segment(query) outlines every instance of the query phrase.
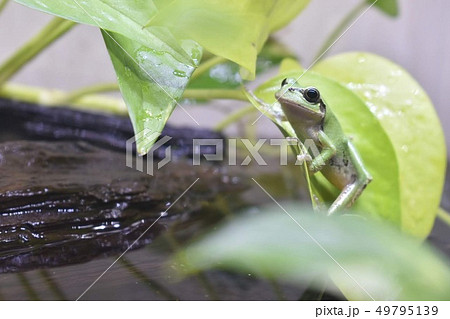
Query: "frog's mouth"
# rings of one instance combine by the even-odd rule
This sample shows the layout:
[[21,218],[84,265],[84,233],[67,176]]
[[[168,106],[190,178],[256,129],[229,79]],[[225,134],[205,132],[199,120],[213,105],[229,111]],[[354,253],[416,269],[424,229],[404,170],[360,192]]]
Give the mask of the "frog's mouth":
[[319,108],[317,111],[313,110],[309,107],[300,103],[295,103],[290,100],[285,99],[284,100],[283,95],[278,95],[277,93],[276,97],[279,103],[283,105],[285,105],[292,109],[294,109],[306,114],[313,116],[317,116],[322,117],[324,116],[324,112],[322,112]]

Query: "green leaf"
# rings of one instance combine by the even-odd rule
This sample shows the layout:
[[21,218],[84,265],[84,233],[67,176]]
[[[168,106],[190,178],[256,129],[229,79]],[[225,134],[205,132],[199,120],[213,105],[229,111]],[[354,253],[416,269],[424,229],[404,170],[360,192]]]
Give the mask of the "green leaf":
[[296,71],[297,70],[303,73],[304,70],[300,63],[295,59],[289,58],[287,58],[282,61],[280,66],[279,73],[282,74]]
[[172,32],[178,36],[193,39],[210,52],[234,62],[246,69],[244,79],[253,79],[255,75],[256,59],[258,53],[272,30],[285,24],[295,17],[306,5],[310,0],[297,0],[295,4],[287,0],[280,0],[275,2],[271,0],[232,0],[228,1],[212,0],[174,0],[160,10],[146,25],[150,26],[168,26]]
[[[390,183],[399,183],[400,199],[400,224],[404,231],[422,238],[426,237],[431,230],[439,205],[443,187],[446,165],[446,152],[444,136],[440,122],[431,101],[420,85],[401,67],[381,57],[372,54],[362,53],[348,53],[329,58],[316,66],[314,70],[345,85],[362,99],[370,111],[380,124],[382,129],[389,137],[390,143],[394,148],[394,153],[386,156],[385,148],[369,147],[362,151],[364,159],[371,157],[379,161],[397,162],[398,172],[386,171],[380,173],[391,177]],[[368,144],[375,142],[371,137],[376,131],[366,130],[362,128],[360,137]],[[348,116],[340,116],[339,120],[344,123],[353,117],[349,113]],[[385,201],[385,196],[391,197],[387,189],[384,196],[380,193],[379,201]],[[333,110],[346,106],[332,104]],[[378,183],[374,175],[373,185]],[[353,112],[362,112],[359,108]]]
[[[127,105],[136,135],[137,149],[140,154],[147,153],[162,130],[177,103],[176,101],[180,99],[194,69],[193,66],[186,65],[178,61],[171,56],[162,52],[158,53],[147,47],[118,34],[102,31],[103,36],[117,75],[120,88]],[[200,52],[196,44],[186,40],[182,45],[193,57]]]
[[[240,87],[243,81],[240,75],[240,67],[234,62],[227,61],[214,66],[204,73],[189,82],[188,89],[234,89]],[[256,75],[266,72],[273,67],[281,63],[282,60],[289,57],[294,57],[293,52],[284,46],[284,45],[272,38],[268,39],[258,56],[256,67]]]
[[314,278],[323,278],[328,275],[345,288],[346,297],[352,300],[439,300],[448,300],[450,296],[450,272],[448,260],[443,257],[427,245],[420,245],[416,240],[393,229],[388,225],[364,219],[353,215],[325,217],[306,209],[299,208],[299,204],[283,205],[292,218],[277,206],[265,209],[261,212],[256,212],[254,208],[250,213],[238,217],[199,241],[192,243],[181,253],[177,255],[176,263],[181,264],[185,273],[214,268],[231,270],[266,278],[280,280],[290,283],[307,283]]
[[[303,75],[301,70],[289,72],[289,63],[283,63],[283,73],[260,87],[254,92],[258,97],[269,103],[275,102],[274,94],[279,88],[282,79],[289,77],[300,78],[299,83],[304,86],[314,85],[319,88],[328,106],[336,115],[345,133],[352,138],[354,144],[359,151],[368,170],[374,179],[355,204],[355,208],[375,216],[379,216],[396,224],[404,231],[424,239],[432,229],[442,191],[446,161],[446,153],[442,129],[430,101],[419,85],[402,69],[387,60],[372,55],[356,54],[346,54],[322,62],[313,69],[321,74],[310,71]],[[330,201],[336,198],[339,192],[319,174],[312,178],[313,183],[321,198]],[[286,132],[294,134],[288,122],[280,122],[281,107],[276,103],[266,115],[270,118]],[[294,63],[290,69],[299,69]],[[331,78],[343,83],[336,83]]]
[[128,108],[136,135],[138,152],[142,154],[147,153],[164,126],[178,100],[181,96],[193,71],[197,67],[201,56],[202,48],[191,40],[175,39],[167,28],[159,26],[144,27],[147,21],[157,13],[164,2],[158,1],[92,0],[88,1],[58,0],[39,1],[34,0],[16,0],[30,7],[81,23],[97,26],[104,30],[103,35],[117,75],[121,91]]
[[[399,170],[394,149],[389,137],[374,114],[370,112],[363,100],[346,87],[324,76],[311,71],[304,73],[292,62],[287,61],[282,64],[282,69],[286,70],[289,65],[295,70],[284,72],[262,85],[255,91],[255,95],[267,103],[273,103],[271,111],[264,113],[285,131],[292,136],[296,136],[288,122],[278,120],[282,113],[281,106],[275,100],[275,92],[279,90],[281,81],[288,77],[298,79],[298,83],[303,86],[315,86],[319,88],[328,108],[334,112],[342,127],[345,134],[352,137],[352,141],[359,152],[367,169],[373,177],[373,181],[364,191],[355,204],[355,209],[388,220],[397,225],[402,226],[400,187],[398,177]],[[332,202],[340,192],[320,175],[317,174],[311,178],[321,198]]]
[[275,3],[273,9],[270,14],[269,19],[269,28],[271,33],[277,31],[281,29],[291,22],[294,18],[308,6],[310,0],[298,0],[294,1],[286,0],[278,0],[273,2]]
[[[383,12],[393,17],[398,16],[399,12],[398,4],[397,0],[379,0],[373,5],[382,11]],[[370,4],[371,4],[375,2],[375,0],[365,0]]]
[[210,68],[210,69],[191,81],[188,86],[189,89],[233,89],[237,88],[241,85],[242,81],[240,74],[240,66],[233,62],[228,61],[223,63],[218,64]]

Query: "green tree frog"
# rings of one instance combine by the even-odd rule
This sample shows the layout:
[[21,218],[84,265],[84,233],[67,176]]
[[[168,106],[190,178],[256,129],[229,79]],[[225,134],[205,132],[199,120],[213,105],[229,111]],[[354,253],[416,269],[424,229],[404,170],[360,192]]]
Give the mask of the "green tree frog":
[[327,180],[339,189],[341,193],[329,208],[328,213],[330,215],[342,209],[350,207],[360,195],[372,179],[355,147],[349,138],[344,133],[338,120],[322,99],[319,90],[314,87],[299,87],[294,79],[284,79],[280,90],[276,92],[275,97],[281,105],[286,120],[290,123],[301,142],[312,141],[317,148],[319,154],[315,154],[309,149],[307,154],[299,155],[298,159],[302,161],[306,159],[310,173],[321,172]]

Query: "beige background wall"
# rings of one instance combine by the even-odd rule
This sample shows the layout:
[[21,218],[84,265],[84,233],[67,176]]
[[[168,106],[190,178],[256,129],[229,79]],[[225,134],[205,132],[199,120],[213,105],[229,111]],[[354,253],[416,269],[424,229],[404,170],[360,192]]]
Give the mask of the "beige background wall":
[[[405,67],[424,87],[434,102],[446,132],[447,145],[450,149],[450,113],[448,102],[450,91],[450,0],[399,0],[402,14],[396,19],[389,18],[373,9],[368,12],[353,26],[331,50],[330,54],[347,51],[360,50],[369,51],[383,55]],[[93,27],[78,26],[65,37],[59,41],[24,69],[14,80],[20,83],[66,89],[72,89],[99,82],[110,82],[116,79],[100,35]],[[282,41],[291,47],[299,56],[305,66],[309,65],[314,54],[326,36],[346,13],[356,4],[363,0],[312,0],[311,5],[289,26],[278,34]],[[49,20],[49,16],[26,8],[11,2],[0,17],[0,60],[5,58]],[[194,117],[204,126],[213,126],[222,115],[236,106],[235,102],[219,102],[211,107],[203,106],[190,109]],[[171,120],[176,124],[196,125],[181,110],[177,110]]]

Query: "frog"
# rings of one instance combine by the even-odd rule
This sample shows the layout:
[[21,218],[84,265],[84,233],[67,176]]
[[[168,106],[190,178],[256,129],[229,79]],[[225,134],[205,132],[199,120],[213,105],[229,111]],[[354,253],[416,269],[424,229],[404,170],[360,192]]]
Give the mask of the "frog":
[[304,87],[298,85],[295,79],[287,78],[282,81],[280,89],[274,95],[281,107],[284,119],[290,123],[298,139],[303,143],[307,140],[315,144],[317,152],[314,157],[311,147],[306,153],[297,156],[298,162],[306,161],[309,172],[313,174],[320,172],[332,184],[339,189],[340,193],[328,209],[327,215],[333,215],[351,207],[373,179],[364,163],[361,156],[353,143],[351,138],[344,133],[339,121],[322,97],[318,88],[312,86]]

